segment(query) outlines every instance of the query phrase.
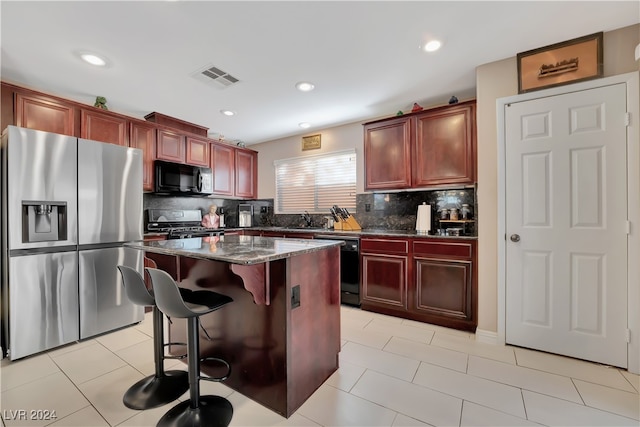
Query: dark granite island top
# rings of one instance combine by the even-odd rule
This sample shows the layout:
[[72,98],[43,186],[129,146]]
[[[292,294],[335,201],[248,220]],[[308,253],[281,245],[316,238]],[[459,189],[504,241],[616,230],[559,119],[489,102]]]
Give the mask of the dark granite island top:
[[254,264],[267,262],[313,252],[326,249],[330,247],[344,245],[341,241],[281,238],[233,235],[224,236],[139,242],[126,243],[125,246],[161,254],[187,256],[195,258],[221,261],[233,264]]
[[[231,365],[232,371],[224,384],[287,418],[294,413],[338,367],[338,355],[340,348],[340,251],[341,241],[300,239],[229,235],[216,238],[202,238],[128,243],[128,247],[145,251],[145,266],[159,268],[169,273],[182,287],[194,290],[211,290],[230,296],[234,301],[221,309],[201,317],[201,325],[207,333],[200,331],[200,357],[212,356],[223,358]],[[183,319],[173,319],[169,327],[169,342],[186,342],[186,325]],[[202,362],[201,371],[214,376],[218,373],[215,367]],[[172,347],[169,352],[178,355],[184,352],[183,347]]]

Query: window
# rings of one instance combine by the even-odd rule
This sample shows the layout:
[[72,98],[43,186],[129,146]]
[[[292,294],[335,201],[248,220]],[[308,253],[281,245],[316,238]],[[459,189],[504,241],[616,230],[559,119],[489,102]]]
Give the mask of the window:
[[348,150],[321,155],[309,156],[278,160],[274,162],[276,181],[275,214],[299,214],[306,210],[312,213],[329,213],[329,208],[335,205],[355,211],[356,203],[356,155],[355,150]]

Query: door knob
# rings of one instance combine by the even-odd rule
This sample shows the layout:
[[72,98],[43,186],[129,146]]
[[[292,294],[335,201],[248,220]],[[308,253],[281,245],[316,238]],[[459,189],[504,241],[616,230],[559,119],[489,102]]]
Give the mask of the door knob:
[[510,236],[510,240],[513,242],[519,242],[520,240],[520,236],[517,234],[513,234]]

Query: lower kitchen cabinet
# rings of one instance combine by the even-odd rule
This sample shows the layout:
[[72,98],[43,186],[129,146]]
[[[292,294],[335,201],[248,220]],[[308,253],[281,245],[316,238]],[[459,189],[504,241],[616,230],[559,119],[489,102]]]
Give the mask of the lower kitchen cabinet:
[[477,325],[477,274],[475,266],[477,262],[476,241],[467,239],[375,239],[361,238],[362,284],[362,309],[448,327],[474,332]]
[[361,298],[362,308],[389,313],[384,309],[399,310],[404,313],[408,307],[407,290],[408,280],[409,250],[409,241],[405,239],[385,239],[361,238],[360,244],[361,252],[362,280]]

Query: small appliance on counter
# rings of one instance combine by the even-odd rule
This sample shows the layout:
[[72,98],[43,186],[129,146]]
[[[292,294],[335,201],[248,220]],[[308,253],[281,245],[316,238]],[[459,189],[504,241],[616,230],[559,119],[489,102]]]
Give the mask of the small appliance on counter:
[[253,206],[248,204],[240,204],[238,207],[239,218],[238,225],[243,228],[252,226],[253,212]]
[[148,221],[146,229],[150,232],[168,232],[167,239],[179,239],[197,237],[219,236],[224,234],[224,230],[202,227],[202,214],[200,210],[185,210],[175,209],[171,210],[159,209],[148,209],[147,214]]

